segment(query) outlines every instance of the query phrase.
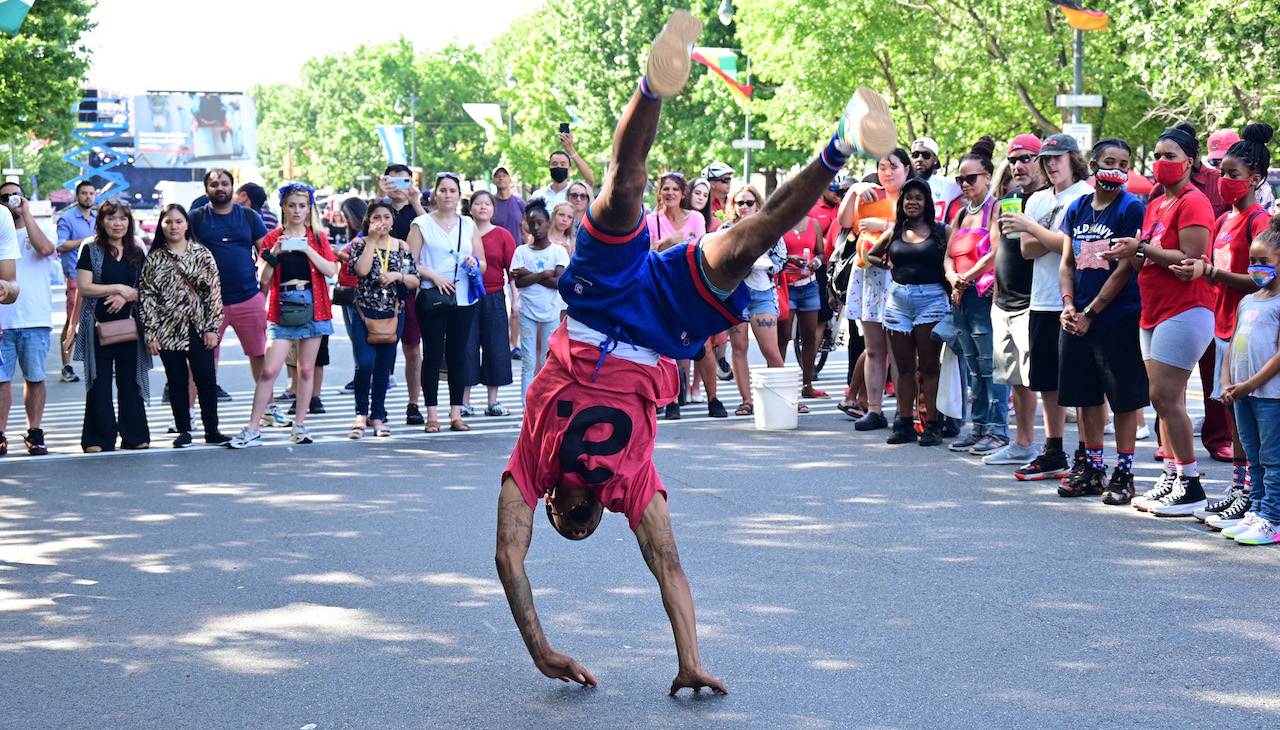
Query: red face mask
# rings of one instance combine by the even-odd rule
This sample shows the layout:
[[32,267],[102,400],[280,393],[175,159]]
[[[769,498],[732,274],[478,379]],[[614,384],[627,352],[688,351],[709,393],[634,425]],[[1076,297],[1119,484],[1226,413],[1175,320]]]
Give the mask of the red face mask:
[[1234,179],[1223,177],[1218,179],[1218,190],[1223,200],[1228,204],[1233,206],[1240,202],[1248,193],[1252,186],[1248,180]]
[[1153,166],[1154,175],[1156,182],[1166,187],[1177,184],[1181,179],[1190,161],[1176,162],[1168,160],[1156,160]]

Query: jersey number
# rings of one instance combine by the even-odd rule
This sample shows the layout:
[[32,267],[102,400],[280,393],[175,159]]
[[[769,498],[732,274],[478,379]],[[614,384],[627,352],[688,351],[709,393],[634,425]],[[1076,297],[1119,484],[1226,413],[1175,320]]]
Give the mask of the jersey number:
[[[557,404],[557,415],[562,418],[573,417],[561,441],[558,455],[563,473],[579,473],[589,485],[603,484],[614,476],[614,472],[602,466],[597,466],[589,469],[579,458],[583,456],[610,456],[620,453],[628,444],[632,436],[633,426],[631,419],[624,411],[606,406],[591,406],[573,414],[574,403],[560,400]],[[588,440],[585,433],[596,424],[609,424],[611,432],[607,439],[599,441]]]

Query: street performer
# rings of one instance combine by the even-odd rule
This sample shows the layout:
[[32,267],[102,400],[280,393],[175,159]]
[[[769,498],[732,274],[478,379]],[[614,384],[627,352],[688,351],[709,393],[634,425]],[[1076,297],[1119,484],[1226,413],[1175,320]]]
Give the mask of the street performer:
[[548,677],[595,686],[598,680],[574,659],[551,648],[539,622],[524,564],[532,536],[534,510],[541,497],[553,527],[566,539],[583,540],[598,527],[604,508],[626,515],[646,563],[656,578],[677,644],[678,672],[669,690],[672,695],[684,687],[728,692],[723,683],[701,668],[692,595],[676,549],[664,488],[652,461],[656,430],[656,407],[672,401],[679,392],[676,359],[698,358],[708,337],[746,320],[742,315],[750,297],[742,283],[756,261],[803,217],[854,152],[876,159],[895,148],[898,136],[885,101],[869,89],[859,86],[841,117],[838,131],[816,160],[778,189],[762,210],[731,228],[652,253],[642,203],[647,179],[646,158],[655,138],[662,102],[681,91],[689,77],[691,52],[702,23],[685,10],[677,10],[652,44],[645,75],[615,130],[611,162],[601,194],[592,204],[579,231],[574,254],[558,285],[569,315],[551,337],[546,364],[530,387],[520,435],[504,475],[498,502],[496,564],[514,619],[537,668]]

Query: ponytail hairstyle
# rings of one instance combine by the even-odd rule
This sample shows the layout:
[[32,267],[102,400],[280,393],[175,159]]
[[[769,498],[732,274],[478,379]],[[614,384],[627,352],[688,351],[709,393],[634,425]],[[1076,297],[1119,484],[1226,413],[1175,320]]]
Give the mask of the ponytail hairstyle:
[[1168,139],[1177,144],[1188,157],[1195,159],[1199,157],[1200,147],[1195,127],[1186,122],[1182,122],[1166,130],[1159,136],[1158,141]]
[[1280,253],[1280,215],[1272,217],[1267,228],[1252,239],[1257,243],[1261,243],[1274,252]]
[[1270,125],[1263,123],[1254,123],[1246,126],[1241,132],[1241,140],[1233,145],[1227,152],[1227,156],[1232,157],[1246,166],[1251,173],[1261,175],[1265,181],[1270,163],[1270,153],[1267,146],[1273,137],[1274,131]]
[[1124,150],[1128,154],[1132,155],[1132,150],[1129,144],[1123,140],[1118,138],[1103,138],[1096,143],[1091,149],[1091,159],[1096,162],[1101,159],[1107,149],[1114,147]]
[[992,159],[996,146],[995,140],[990,135],[985,135],[972,145],[970,152],[961,158],[959,162],[962,163],[966,161],[978,161],[987,173],[994,174],[994,165]]

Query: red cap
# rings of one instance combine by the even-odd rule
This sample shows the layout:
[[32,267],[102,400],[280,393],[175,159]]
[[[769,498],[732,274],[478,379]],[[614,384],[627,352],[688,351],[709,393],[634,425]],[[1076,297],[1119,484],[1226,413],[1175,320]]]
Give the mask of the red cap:
[[1208,153],[1207,158],[1211,160],[1220,160],[1226,155],[1231,146],[1240,141],[1240,137],[1235,131],[1228,129],[1222,129],[1210,135],[1208,143]]
[[1034,135],[1030,134],[1020,134],[1009,143],[1008,154],[1012,156],[1015,152],[1024,151],[1037,155],[1041,153],[1042,143],[1040,139]]

